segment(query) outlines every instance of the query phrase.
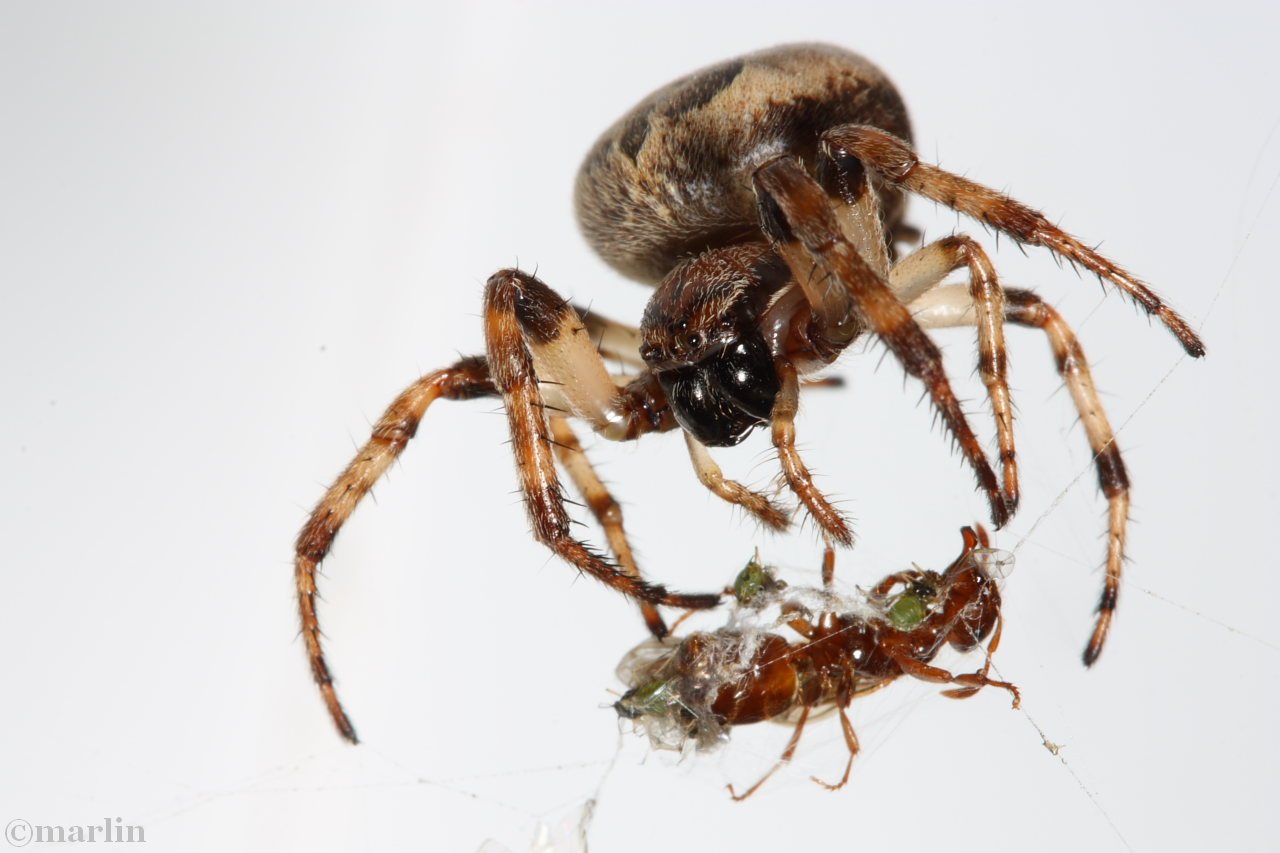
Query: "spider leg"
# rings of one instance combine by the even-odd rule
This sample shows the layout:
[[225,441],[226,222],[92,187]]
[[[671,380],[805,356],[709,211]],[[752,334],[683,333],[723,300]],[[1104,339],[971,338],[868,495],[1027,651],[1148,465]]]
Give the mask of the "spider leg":
[[732,784],[726,786],[733,800],[740,802],[748,798],[760,788],[775,772],[791,760],[798,746],[799,741],[811,710],[810,706],[804,705],[791,736],[782,754],[772,767],[756,782],[741,795],[736,793]]
[[831,590],[834,584],[835,568],[835,550],[829,546],[824,548],[823,558],[821,571],[822,573],[822,580],[824,589]]
[[[906,655],[892,654],[892,659],[905,674],[924,681],[935,683],[950,683],[971,686],[974,692],[986,686],[1000,687],[1008,691],[1013,698],[1012,708],[1020,708],[1020,692],[1016,686],[1008,682],[994,680],[987,677],[985,668],[975,673],[956,675],[947,670],[924,663]],[[952,691],[946,691],[946,695],[950,695]],[[965,696],[972,694],[965,692]]]
[[749,489],[735,481],[727,479],[707,448],[690,433],[684,432],[690,458],[699,481],[709,490],[723,500],[741,507],[770,529],[785,530],[790,522],[787,513],[764,495]]
[[572,305],[587,333],[595,344],[600,355],[606,358],[615,360],[631,368],[646,369],[646,364],[640,356],[641,337],[639,330],[634,327],[601,315],[583,306]]
[[[1094,629],[1082,658],[1087,666],[1097,660],[1107,637],[1117,604],[1126,545],[1130,484],[1125,466],[1082,349],[1073,332],[1058,312],[1031,291],[1006,289],[1006,320],[1015,324],[1041,329],[1046,335],[1054,355],[1058,370],[1069,390],[1082,422],[1094,457],[1100,487],[1108,503],[1108,531],[1104,588],[1098,604]],[[970,295],[959,287],[945,287],[931,291],[911,305],[921,324],[930,327],[970,325],[974,322]]]
[[836,784],[828,783],[816,777],[810,776],[811,780],[830,791],[835,791],[844,787],[849,780],[853,762],[860,749],[859,741],[850,721],[845,706],[839,706],[838,712],[847,749],[849,754],[844,772],[840,780]]
[[887,234],[882,214],[883,207],[876,188],[861,174],[844,172],[835,162],[826,157],[818,159],[815,172],[818,181],[831,197],[839,199],[845,203],[835,205],[834,210],[842,232],[860,256],[881,279],[889,279],[892,262],[890,254],[892,235]]
[[[586,503],[593,516],[603,529],[610,548],[622,570],[637,579],[642,576],[630,547],[624,528],[621,508],[595,471],[578,438],[567,419],[559,415],[553,415],[550,419],[555,454]],[[654,636],[660,638],[667,636],[668,629],[657,609],[650,601],[640,601],[640,609],[646,625]]]
[[398,396],[375,425],[368,441],[320,500],[298,536],[295,548],[295,578],[303,637],[314,678],[337,728],[348,741],[357,742],[356,733],[338,698],[323,651],[316,609],[316,577],[318,568],[342,526],[374,484],[400,454],[413,436],[428,407],[438,398],[461,400],[496,394],[485,360],[480,357],[470,357],[421,378]]
[[488,279],[485,294],[485,326],[487,355],[494,383],[504,398],[521,487],[535,537],[563,559],[624,594],[651,603],[694,609],[714,606],[719,600],[718,594],[677,594],[628,573],[572,537],[562,489],[556,470],[546,408],[539,381],[550,383],[573,415],[588,421],[602,435],[621,440],[661,427],[653,421],[647,401],[615,386],[574,310],[541,281],[517,270],[503,270]]
[[978,372],[986,388],[996,426],[1003,480],[1003,494],[1011,516],[1016,511],[1020,498],[1013,426],[1013,408],[1008,384],[1007,351],[1004,338],[1004,293],[989,257],[978,243],[963,234],[940,239],[922,248],[900,261],[890,272],[889,283],[900,300],[908,306],[923,293],[939,284],[953,271],[967,267],[969,275],[969,289],[976,312],[975,319],[978,341]]
[[819,352],[832,358],[868,327],[887,345],[908,373],[922,381],[938,413],[977,476],[979,486],[987,496],[994,524],[1001,528],[1009,515],[998,481],[946,377],[940,352],[885,282],[844,237],[827,192],[795,160],[782,156],[762,166],[753,176],[763,227],[790,265],[813,313],[808,335]]
[[799,383],[796,369],[788,359],[778,358],[774,363],[782,385],[771,410],[772,440],[778,453],[783,473],[788,484],[826,535],[836,542],[847,547],[853,544],[853,535],[846,520],[814,484],[812,476],[799,454],[795,442],[795,421],[799,400]]
[[1158,296],[1151,288],[1119,266],[1060,229],[1038,212],[1003,194],[919,160],[910,144],[873,126],[847,125],[823,133],[821,148],[825,155],[850,171],[857,171],[860,163],[884,179],[959,211],[1011,236],[1020,242],[1047,248],[1062,258],[1082,266],[1120,289],[1150,314],[1158,318],[1175,336],[1189,355],[1199,358],[1205,354],[1204,344],[1190,325]]

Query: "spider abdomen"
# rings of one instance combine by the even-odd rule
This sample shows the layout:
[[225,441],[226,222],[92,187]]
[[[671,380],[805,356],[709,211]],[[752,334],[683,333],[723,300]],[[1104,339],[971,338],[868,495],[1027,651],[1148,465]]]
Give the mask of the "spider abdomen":
[[[903,100],[883,73],[860,55],[830,45],[785,45],[723,62],[677,80],[653,93],[607,130],[591,149],[577,176],[576,205],[580,225],[593,248],[620,272],[644,282],[657,282],[681,260],[709,248],[762,239],[750,177],[755,169],[778,154],[792,153],[811,164],[821,132],[842,124],[872,125],[909,141],[910,129]],[[884,189],[888,225],[894,224],[900,205],[896,191]]]

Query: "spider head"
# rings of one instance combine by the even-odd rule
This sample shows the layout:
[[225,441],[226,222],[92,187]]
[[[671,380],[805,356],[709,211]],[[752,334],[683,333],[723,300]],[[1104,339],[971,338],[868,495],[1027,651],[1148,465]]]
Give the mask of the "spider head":
[[663,280],[650,301],[643,318],[641,356],[654,372],[680,425],[700,442],[711,447],[739,444],[754,427],[768,422],[780,385],[772,352],[758,321],[764,307],[790,276],[785,263],[764,244],[747,244],[709,251],[678,266]]

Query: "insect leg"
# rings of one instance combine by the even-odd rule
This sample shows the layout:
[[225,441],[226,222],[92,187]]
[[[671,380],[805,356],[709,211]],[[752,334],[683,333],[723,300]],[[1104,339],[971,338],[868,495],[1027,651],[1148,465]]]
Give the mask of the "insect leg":
[[[1000,643],[1003,627],[1003,613],[998,613],[992,636],[985,650],[985,663],[978,673],[981,677],[985,678],[989,672],[992,664],[992,658]],[[966,698],[976,693],[981,689],[981,685],[952,689],[943,691],[943,695],[955,699]]]
[[936,683],[949,683],[967,685],[979,689],[985,686],[999,687],[1008,690],[1013,698],[1012,707],[1016,708],[1020,707],[1020,692],[1016,686],[1008,682],[994,680],[987,677],[984,670],[979,672],[956,675],[944,669],[927,664],[905,655],[893,655],[892,658],[905,674],[921,680]]
[[736,793],[733,784],[726,785],[732,798],[736,801],[743,801],[754,793],[779,769],[791,760],[798,746],[799,741],[811,709],[806,705],[802,710],[788,743],[782,754],[772,767],[753,785],[740,795]]
[[838,711],[846,745],[849,753],[845,769],[841,778],[836,784],[828,783],[816,777],[810,776],[811,780],[830,791],[835,791],[844,787],[849,780],[853,762],[860,748],[858,739],[850,721],[845,706],[839,706]]

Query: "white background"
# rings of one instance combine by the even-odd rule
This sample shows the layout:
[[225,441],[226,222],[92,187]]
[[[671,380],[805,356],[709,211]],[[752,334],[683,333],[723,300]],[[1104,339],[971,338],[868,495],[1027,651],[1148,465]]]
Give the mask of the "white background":
[[[474,5],[465,10],[302,4],[7,4],[0,29],[0,365],[0,542],[0,819],[54,824],[143,823],[152,849],[476,850],[487,837],[525,851],[540,821],[557,824],[598,794],[589,840],[595,850],[852,848],[1110,850],[1266,849],[1274,844],[1278,762],[1276,491],[1273,263],[1280,204],[1269,192],[1280,172],[1275,6],[1196,3],[1124,10],[1098,5],[828,3],[602,6]],[[766,725],[740,729],[726,750],[677,765],[619,729],[611,709],[615,661],[644,634],[628,603],[548,557],[529,536],[494,403],[436,404],[407,454],[341,536],[322,585],[331,662],[365,745],[349,748],[332,732],[297,641],[289,554],[306,512],[391,398],[416,375],[481,347],[480,293],[488,274],[518,261],[564,293],[620,318],[638,318],[647,294],[592,256],[573,225],[570,186],[581,156],[599,132],[652,88],[704,64],[774,43],[818,38],[861,50],[886,69],[906,95],[923,155],[1030,201],[1143,276],[1204,330],[1210,357],[1187,361],[1166,332],[1037,250],[1025,258],[1004,241],[995,259],[1007,283],[1039,288],[1079,329],[1136,483],[1130,570],[1109,647],[1093,672],[1078,663],[1099,588],[1104,513],[1083,435],[1040,335],[1010,332],[1025,501],[998,544],[1018,550],[998,668],[1024,688],[1026,717],[994,691],[953,703],[928,686],[900,683],[852,708],[864,748],[847,789],[829,795],[806,776],[837,777],[845,760],[837,724],[813,723],[794,764],[745,804],[730,803],[722,785],[750,783],[783,747],[788,730]],[[846,391],[808,393],[799,428],[809,461],[858,522],[860,546],[839,565],[845,581],[867,583],[912,561],[940,567],[959,549],[958,527],[984,515],[984,501],[896,366],[875,347],[842,360]],[[818,562],[813,531],[768,538],[697,486],[675,434],[623,446],[591,442],[650,575],[683,590],[721,586],[757,545],[801,581]],[[939,334],[983,436],[992,435],[966,331]],[[730,473],[762,486],[775,472],[765,435],[718,456]],[[915,201],[909,216],[937,237],[957,227],[956,217]],[[1054,759],[1030,721],[1065,749]]]

